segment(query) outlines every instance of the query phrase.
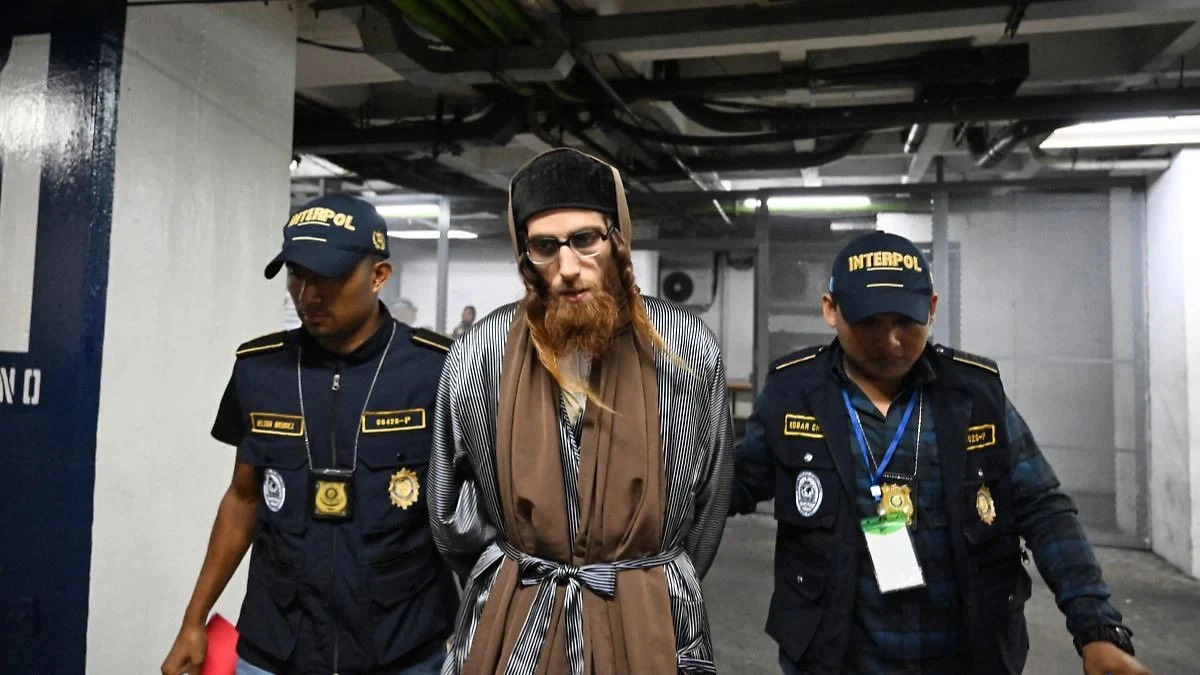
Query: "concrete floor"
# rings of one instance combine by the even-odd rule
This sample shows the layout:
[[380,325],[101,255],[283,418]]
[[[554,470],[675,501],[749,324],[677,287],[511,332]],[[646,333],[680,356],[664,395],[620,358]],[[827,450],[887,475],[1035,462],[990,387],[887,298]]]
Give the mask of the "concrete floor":
[[[704,581],[705,596],[714,637],[719,672],[742,675],[778,673],[776,644],[763,632],[773,581],[774,520],[764,514],[730,519],[716,563]],[[1154,555],[1146,552],[1098,547],[1097,552],[1107,580],[1114,593],[1113,599],[1133,631],[1139,659],[1157,675],[1200,674],[1200,660],[1193,651],[1200,638],[1200,581],[1187,577]],[[1025,610],[1030,629],[1031,647],[1026,672],[1032,675],[1055,675],[1082,672],[1082,664],[1073,647],[1062,616],[1049,591],[1030,564],[1035,583],[1033,596]]]

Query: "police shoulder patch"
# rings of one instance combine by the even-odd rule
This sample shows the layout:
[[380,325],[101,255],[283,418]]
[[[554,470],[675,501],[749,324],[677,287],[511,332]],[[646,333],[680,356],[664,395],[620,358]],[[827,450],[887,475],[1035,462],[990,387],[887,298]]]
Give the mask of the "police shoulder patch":
[[934,347],[935,353],[954,362],[974,367],[990,373],[998,377],[1000,374],[997,363],[991,359],[948,347],[939,344]]
[[787,355],[773,362],[770,368],[770,372],[775,372],[789,367],[808,362],[816,358],[826,347],[824,344],[816,346],[805,348]]
[[442,352],[448,352],[452,345],[454,340],[448,336],[432,331],[426,329],[416,328],[412,330],[411,340],[418,345]]
[[248,341],[240,345],[236,351],[236,356],[240,358],[271,353],[285,348],[287,331],[282,331],[261,336]]

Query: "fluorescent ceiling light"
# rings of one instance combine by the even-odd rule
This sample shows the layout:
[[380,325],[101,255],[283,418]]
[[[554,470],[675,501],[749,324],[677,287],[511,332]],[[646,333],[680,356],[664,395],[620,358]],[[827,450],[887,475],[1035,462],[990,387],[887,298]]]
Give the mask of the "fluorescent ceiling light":
[[[418,239],[431,240],[438,239],[440,234],[438,230],[430,229],[415,229],[413,230],[392,230],[387,232],[390,237],[401,239]],[[454,229],[448,231],[448,239],[478,239],[478,234],[469,231]]]
[[830,224],[830,231],[835,232],[862,231],[872,231],[877,229],[877,222],[874,220],[850,220],[846,221],[832,221]]
[[[793,196],[769,197],[767,201],[768,210],[781,212],[794,211],[821,210],[848,210],[869,208],[872,203],[870,198],[865,195],[815,195],[813,196]],[[743,204],[746,208],[755,209],[759,207],[759,201],[756,197],[744,200]]]
[[435,218],[439,216],[440,212],[440,208],[438,204],[434,203],[417,203],[415,204],[380,204],[374,205],[377,211],[383,218]]
[[1083,123],[1061,128],[1053,132],[1039,147],[1046,149],[1137,146],[1200,144],[1200,115],[1133,118],[1101,122]]

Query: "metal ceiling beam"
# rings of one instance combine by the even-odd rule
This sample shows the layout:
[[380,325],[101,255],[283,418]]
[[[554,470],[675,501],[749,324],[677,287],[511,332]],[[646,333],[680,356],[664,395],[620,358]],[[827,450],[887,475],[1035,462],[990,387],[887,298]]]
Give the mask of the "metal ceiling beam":
[[[1095,174],[1034,179],[971,181],[950,181],[940,185],[932,182],[915,184],[881,183],[863,185],[825,186],[814,188],[799,187],[728,191],[720,194],[722,203],[738,202],[752,198],[783,196],[830,195],[905,195],[910,198],[930,196],[935,191],[942,190],[952,195],[1021,191],[1106,190],[1113,187],[1144,189],[1147,181],[1141,176],[1111,176]],[[691,207],[707,211],[714,194],[689,190],[685,191],[661,191],[656,194],[630,192],[628,196],[631,206],[637,207],[647,217],[655,217],[665,203],[676,208]],[[464,212],[489,210],[502,214],[506,204],[506,192],[494,191],[484,194],[450,195],[453,203],[463,205],[455,208]],[[380,190],[379,195],[399,194]]]
[[[998,45],[930,49],[909,57],[813,68],[801,66],[770,72],[691,77],[669,77],[654,79],[635,77],[612,80],[609,85],[627,100],[668,100],[688,103],[687,99],[703,100],[726,95],[750,94],[803,89],[834,90],[838,88],[933,87],[953,88],[963,95],[983,89],[991,93],[1011,93],[1030,73],[1029,48],[1024,42]],[[572,96],[589,100],[600,100],[593,90],[578,85],[567,89]]]
[[[927,195],[937,191],[945,191],[950,194],[986,193],[994,190],[1011,189],[1049,191],[1060,190],[1091,190],[1118,187],[1145,188],[1145,179],[1140,176],[1115,177],[1095,175],[1091,176],[1073,176],[1032,180],[999,180],[946,182],[941,184],[930,182],[911,184],[892,183],[888,184],[825,186],[814,188],[797,187],[760,190],[733,190],[720,194],[724,201],[738,201],[764,196],[849,195],[881,195],[890,194]],[[647,196],[631,195],[631,202],[638,203],[644,200],[650,202],[655,200],[676,204],[705,202],[708,196],[701,193],[674,191],[661,191],[656,194]]]
[[983,98],[945,102],[924,102],[878,105],[772,109],[744,113],[746,119],[772,119],[788,130],[779,132],[723,136],[691,136],[634,128],[616,119],[605,119],[604,123],[634,135],[684,145],[740,145],[789,141],[806,136],[862,130],[902,127],[918,123],[941,123],[1019,120],[1053,120],[1088,121],[1157,114],[1200,114],[1200,87],[1158,91],[1112,92],[1040,95],[1009,98]]
[[1139,73],[1123,78],[1120,87],[1136,87],[1148,84],[1157,76],[1161,74],[1170,74],[1164,72],[1178,64],[1180,58],[1200,45],[1200,22],[1196,22],[1186,29],[1166,46],[1152,59],[1141,68]]
[[525,119],[515,103],[501,103],[471,122],[439,123],[433,120],[382,127],[359,129],[346,126],[332,129],[327,127],[296,125],[293,142],[293,152],[329,156],[388,153],[414,149],[428,149],[438,143],[480,142],[502,146],[507,144],[516,134],[524,129]]
[[[952,3],[929,0],[894,0],[890,2],[851,0],[833,3],[785,3],[633,13],[566,19],[567,31],[595,54],[620,52],[635,60],[717,56],[751,51],[764,52],[802,45],[809,49],[835,48],[970,38],[985,35],[1001,39],[1012,1],[962,0]],[[1039,33],[1153,24],[1200,18],[1200,7],[1188,0],[1044,0],[1030,5],[1021,24],[1022,35]]]
[[[861,144],[862,135],[853,135],[842,139],[822,149],[809,152],[783,153],[761,153],[725,156],[713,156],[689,158],[688,163],[692,170],[698,172],[715,172],[766,171],[789,170],[798,171],[802,169],[825,165],[843,158]],[[648,180],[674,180],[677,174],[657,172],[642,175]]]

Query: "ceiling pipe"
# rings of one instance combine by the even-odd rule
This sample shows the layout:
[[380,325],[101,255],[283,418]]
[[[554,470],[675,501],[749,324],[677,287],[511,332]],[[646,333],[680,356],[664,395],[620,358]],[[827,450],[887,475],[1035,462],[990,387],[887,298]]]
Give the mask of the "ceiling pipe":
[[926,138],[928,131],[928,124],[917,123],[911,126],[906,136],[903,148],[904,154],[916,154]]
[[738,114],[727,113],[717,110],[701,101],[689,99],[677,99],[670,102],[678,111],[692,121],[711,130],[728,133],[764,132],[770,130],[771,126],[767,120],[742,117]]
[[957,128],[954,138],[954,144],[957,146],[964,142],[971,156],[977,158],[986,152],[988,143],[988,138],[987,131],[982,127],[970,124],[962,124]]
[[[609,85],[591,62],[586,53],[581,53],[578,61],[585,71],[607,95],[617,107],[621,108],[633,120],[640,121],[640,116]],[[695,184],[703,193],[711,190],[676,153],[675,150],[663,143],[663,152],[688,180]],[[718,213],[728,226],[733,224],[717,200],[713,198],[712,202]],[[639,140],[634,136],[635,143]],[[653,188],[648,186],[653,194]]]
[[[1200,114],[1200,87],[1130,92],[1126,91],[1039,95],[1016,97],[979,97],[954,100],[855,106],[773,108],[729,115],[746,120],[759,119],[770,121],[784,130],[778,137],[753,140],[748,138],[736,142],[779,142],[798,138],[786,130],[803,129],[809,136],[835,132],[903,127],[918,123],[944,123],[1025,120],[1055,120],[1094,121],[1153,115]],[[699,145],[704,143],[680,139],[668,142]]]
[[1016,147],[1030,138],[1037,135],[1051,132],[1063,124],[1062,122],[1018,122],[1010,126],[988,145],[984,152],[976,157],[976,167],[983,169],[993,168],[1009,156]]
[[[911,57],[819,68],[799,66],[768,72],[682,78],[677,76],[654,79],[635,77],[615,79],[609,83],[625,100],[703,100],[726,95],[739,96],[791,90],[809,90],[864,87],[899,87],[906,86],[955,89],[984,87],[988,91],[1013,91],[1029,74],[1028,45],[1016,44],[931,50]],[[572,97],[593,102],[605,101],[601,93],[590,87],[565,85]]]
[[524,130],[524,119],[517,104],[510,100],[496,105],[473,120],[454,123],[439,123],[435,120],[429,120],[362,129],[352,127],[347,123],[342,128],[308,127],[301,123],[295,125],[293,144],[295,152],[327,156],[390,153],[404,150],[425,149],[436,143],[459,143],[467,140],[504,146],[518,133]]
[[[852,152],[866,136],[859,134],[839,139],[829,147],[809,152],[779,153],[762,153],[716,157],[712,156],[689,158],[689,164],[693,170],[701,172],[737,172],[797,170],[822,166],[840,160]],[[674,175],[658,172],[653,174],[645,173],[639,175],[647,180],[667,181],[675,179]]]
[[1046,168],[1061,171],[1122,171],[1159,172],[1167,170],[1170,166],[1172,160],[1168,157],[1140,158],[1079,158],[1075,152],[1068,157],[1047,154],[1034,144],[1030,142],[1028,148],[1033,159]]
[[[829,90],[868,87],[912,87],[977,90],[981,87],[990,92],[1012,92],[1029,74],[1029,46],[1020,43],[979,47],[974,46],[932,50],[910,57],[818,68],[794,66],[770,72],[690,77],[672,75],[670,65],[678,72],[677,61],[667,61],[667,75],[657,79],[626,77],[609,80],[609,85],[626,101],[652,100],[667,101],[690,100],[701,101],[723,96],[740,96],[792,90]],[[603,91],[583,83],[562,83],[563,89],[571,98],[592,103],[604,103],[608,101]]]

